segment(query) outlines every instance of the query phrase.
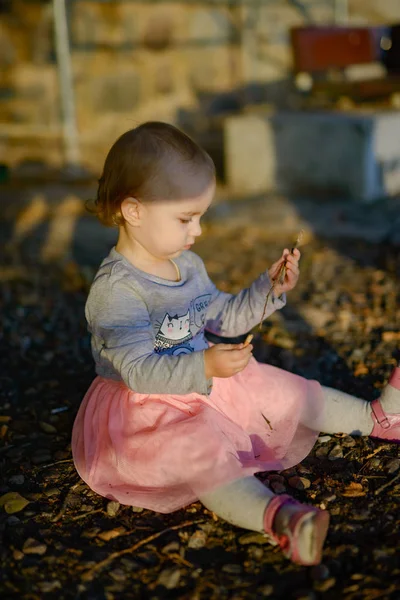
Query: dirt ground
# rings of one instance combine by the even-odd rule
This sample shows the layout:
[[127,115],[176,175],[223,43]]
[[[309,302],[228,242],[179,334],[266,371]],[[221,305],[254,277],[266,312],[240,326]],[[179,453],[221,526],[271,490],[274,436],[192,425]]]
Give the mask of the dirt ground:
[[[71,461],[70,440],[72,424],[81,399],[94,376],[83,306],[94,268],[71,257],[53,266],[39,262],[34,250],[17,252],[8,246],[2,251],[0,274],[0,301],[2,318],[0,353],[0,466],[1,598],[41,599],[46,598],[94,600],[179,598],[184,599],[238,599],[357,600],[400,599],[399,527],[400,523],[400,459],[399,446],[342,434],[321,436],[313,451],[300,465],[281,473],[259,473],[259,477],[277,493],[288,492],[300,500],[329,509],[331,524],[322,564],[311,569],[293,565],[261,535],[228,525],[197,503],[169,515],[123,506],[95,495],[79,478]],[[397,358],[400,341],[399,275],[400,267],[399,248],[387,236],[367,241],[360,236],[318,236],[309,227],[302,250],[302,276],[297,288],[290,295],[288,305],[266,322],[262,334],[256,332],[254,355],[260,360],[370,400],[377,397]],[[206,222],[204,235],[194,249],[204,258],[211,277],[221,289],[234,292],[244,287],[279,256],[283,246],[290,245],[300,221],[284,227],[280,220],[260,225],[260,213],[254,204],[244,212],[221,210]]]

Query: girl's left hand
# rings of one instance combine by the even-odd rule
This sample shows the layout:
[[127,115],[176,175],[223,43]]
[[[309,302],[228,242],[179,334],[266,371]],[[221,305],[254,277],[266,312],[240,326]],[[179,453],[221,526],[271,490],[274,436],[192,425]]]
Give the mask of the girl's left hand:
[[276,282],[274,286],[274,293],[277,298],[284,293],[289,291],[295,287],[299,278],[300,271],[299,270],[299,262],[301,254],[299,250],[295,248],[292,255],[288,249],[284,249],[283,253],[280,259],[269,268],[268,272],[271,279],[273,281],[279,276],[279,272],[283,264],[286,263],[286,272],[282,283]]

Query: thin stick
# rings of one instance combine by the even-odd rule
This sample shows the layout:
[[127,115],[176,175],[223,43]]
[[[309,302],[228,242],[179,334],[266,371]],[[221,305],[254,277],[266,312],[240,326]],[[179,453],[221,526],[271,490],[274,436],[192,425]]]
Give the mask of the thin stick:
[[[277,284],[282,284],[285,279],[287,267],[286,266],[286,259],[282,264],[277,274],[273,279],[272,284],[266,296],[263,310],[261,319],[259,325],[259,330],[261,333],[264,319],[269,299]],[[293,254],[295,249],[299,247],[301,243],[304,231],[301,229],[289,254]]]
[[400,473],[397,474],[397,475],[388,482],[383,485],[375,490],[375,495],[379,495],[382,491],[391,485],[397,480],[400,479]]
[[114,559],[124,555],[125,554],[134,552],[139,548],[169,532],[193,525],[206,522],[203,518],[195,521],[187,521],[178,525],[170,527],[141,540],[132,546],[129,547],[122,550],[113,552],[106,558],[98,563],[94,566],[83,573],[81,577],[82,581],[91,581],[96,573],[111,563]]

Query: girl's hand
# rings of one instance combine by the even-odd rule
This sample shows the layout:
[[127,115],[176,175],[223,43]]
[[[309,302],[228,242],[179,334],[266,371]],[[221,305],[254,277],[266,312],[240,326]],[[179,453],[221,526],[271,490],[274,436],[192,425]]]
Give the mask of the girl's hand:
[[[299,267],[299,261],[301,254],[297,248],[295,248],[292,255],[288,249],[284,250],[281,258],[275,263],[271,267],[268,272],[272,281],[276,281],[274,287],[274,293],[277,298],[284,293],[289,291],[296,286],[300,274]],[[283,264],[286,264],[286,271],[282,282],[278,281],[280,271]]]
[[215,377],[227,378],[243,370],[247,365],[252,355],[253,344],[217,344],[204,351],[205,371],[205,375],[207,379]]

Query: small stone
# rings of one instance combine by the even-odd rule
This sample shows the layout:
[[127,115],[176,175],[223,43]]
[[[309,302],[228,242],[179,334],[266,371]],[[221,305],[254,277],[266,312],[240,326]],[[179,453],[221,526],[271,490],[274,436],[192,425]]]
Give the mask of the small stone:
[[16,475],[11,476],[8,481],[10,485],[21,485],[24,483],[25,479],[24,475],[20,474],[16,474]]
[[336,444],[329,453],[328,455],[328,459],[331,461],[337,460],[341,458],[343,458],[343,451],[340,445]]
[[294,488],[299,490],[303,490],[307,489],[311,486],[311,482],[307,479],[303,477],[293,476],[295,477],[291,477],[288,481],[289,485]]
[[179,542],[175,541],[173,541],[171,542],[162,548],[162,553],[166,554],[173,553],[178,553],[180,549],[180,545]]
[[40,449],[34,453],[32,457],[32,460],[33,464],[37,465],[45,463],[51,460],[51,455],[48,449]]
[[23,546],[23,553],[26,554],[36,554],[41,555],[45,554],[47,548],[46,544],[42,543],[38,541],[33,538],[28,538],[25,542]]
[[13,552],[13,558],[18,561],[23,559],[24,557],[24,553],[17,549],[16,548]]
[[53,434],[57,433],[57,428],[52,425],[46,422],[40,420],[39,425],[42,431],[48,434]]
[[99,527],[95,527],[85,530],[81,533],[81,537],[88,539],[91,539],[97,536],[100,531],[101,531]]
[[316,600],[316,595],[312,590],[308,590],[306,591],[301,591],[295,596],[296,600]]
[[355,446],[356,444],[356,442],[353,437],[350,436],[346,436],[341,439],[341,445],[346,448],[350,448]]
[[296,469],[292,467],[284,470],[279,473],[287,479],[291,477],[293,477],[297,475]]
[[194,549],[198,549],[203,547],[206,545],[207,537],[206,533],[203,530],[199,529],[193,533],[188,542],[188,547]]
[[321,446],[316,449],[315,454],[316,458],[321,459],[325,459],[327,456],[329,452],[329,447],[327,446]]
[[232,574],[241,574],[242,572],[242,566],[239,564],[226,564],[222,566],[222,571]]
[[132,506],[131,507],[132,512],[139,513],[143,512],[144,509],[140,507]]
[[382,463],[381,459],[377,457],[374,457],[370,460],[369,464],[369,468],[372,470],[377,470],[381,467]]
[[98,535],[96,536],[104,541],[108,541],[115,538],[120,536],[121,534],[125,533],[126,529],[124,527],[121,527],[117,528],[101,532],[97,534]]
[[58,580],[52,580],[54,581],[49,581],[39,582],[38,585],[39,589],[44,593],[49,593],[61,588],[61,582]]
[[327,435],[323,435],[325,436],[320,436],[317,441],[322,444],[324,444],[330,441],[331,440],[331,436]]
[[279,482],[271,482],[270,486],[273,491],[277,494],[280,494],[286,492],[286,486]]
[[329,492],[325,492],[327,493],[322,494],[321,499],[322,502],[327,503],[334,501],[337,497],[336,494]]
[[323,564],[320,564],[313,567],[312,567],[311,571],[311,575],[312,579],[318,581],[322,581],[326,580],[329,576],[330,572],[327,566]]
[[400,466],[400,459],[394,458],[393,458],[386,463],[385,468],[387,473],[389,474],[393,474],[395,473],[399,470]]
[[258,589],[259,594],[260,592],[261,597],[267,597],[271,596],[274,592],[274,589],[272,585],[268,584],[267,584],[259,588]]
[[44,490],[44,494],[48,497],[51,497],[60,493],[60,491],[59,489],[55,487],[51,487]]
[[181,577],[181,569],[164,569],[160,574],[157,580],[157,584],[163,586],[168,589],[172,589],[176,588],[178,584]]
[[110,572],[110,576],[116,581],[120,582],[124,582],[126,580],[126,576],[125,572],[121,569],[119,569],[117,568]]
[[322,581],[315,582],[314,586],[317,591],[322,592],[328,591],[330,589],[336,584],[336,578],[334,577],[330,577]]
[[107,514],[111,517],[115,517],[118,512],[120,508],[120,503],[116,501],[109,501],[107,505]]
[[255,532],[250,532],[240,536],[238,540],[238,543],[242,545],[247,545],[254,544],[261,545],[268,544],[268,539],[264,534]]

